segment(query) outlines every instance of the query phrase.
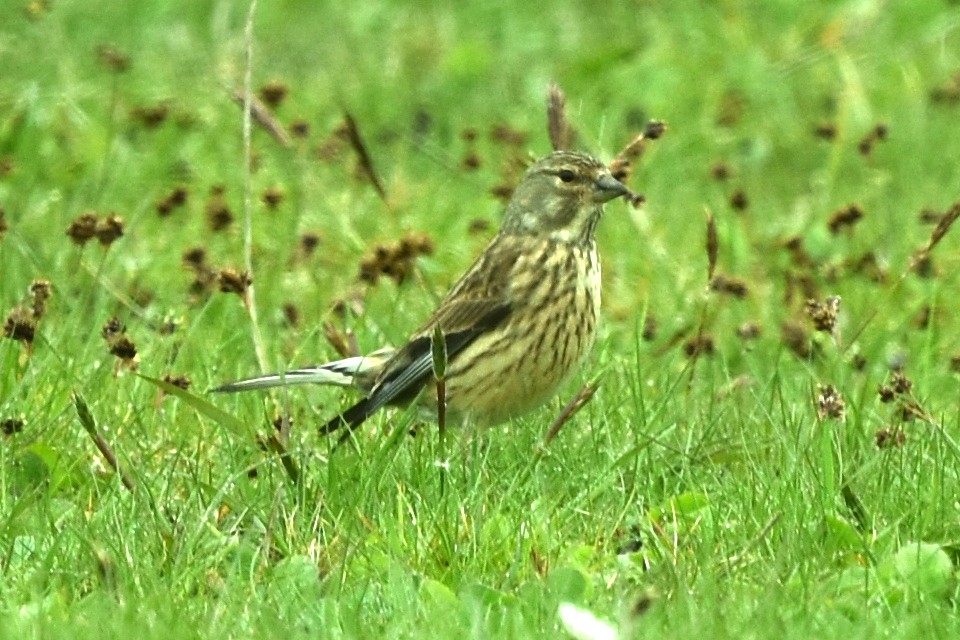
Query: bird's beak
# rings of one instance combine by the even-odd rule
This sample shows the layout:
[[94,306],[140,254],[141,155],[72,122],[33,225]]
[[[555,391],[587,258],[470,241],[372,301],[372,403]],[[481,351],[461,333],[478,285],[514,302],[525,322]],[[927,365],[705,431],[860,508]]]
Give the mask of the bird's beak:
[[595,188],[593,196],[594,201],[598,203],[604,203],[612,199],[628,194],[629,190],[626,186],[617,180],[608,173],[604,173],[595,181]]

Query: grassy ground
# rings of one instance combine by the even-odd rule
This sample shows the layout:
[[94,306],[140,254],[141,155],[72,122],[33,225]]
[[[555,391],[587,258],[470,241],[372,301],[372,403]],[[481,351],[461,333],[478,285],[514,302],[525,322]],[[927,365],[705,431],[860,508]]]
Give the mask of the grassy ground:
[[[496,229],[501,203],[491,191],[516,179],[516,159],[549,152],[544,102],[550,80],[564,87],[579,146],[608,159],[653,117],[671,127],[637,166],[631,185],[649,199],[642,211],[611,204],[599,232],[604,262],[605,329],[590,369],[548,408],[482,435],[456,435],[443,450],[429,423],[408,437],[414,415],[387,411],[338,451],[313,429],[350,399],[324,388],[219,398],[203,393],[214,384],[258,371],[253,324],[240,296],[218,291],[213,270],[244,267],[244,156],[241,113],[228,94],[243,85],[246,7],[234,2],[13,2],[0,7],[0,207],[6,230],[0,242],[0,307],[10,332],[34,341],[0,339],[0,637],[564,637],[561,602],[593,614],[626,637],[956,637],[956,560],[960,513],[956,230],[924,254],[937,220],[959,200],[960,10],[951,2],[625,2],[591,10],[563,0],[535,10],[506,3],[259,3],[254,28],[253,87],[282,83],[289,93],[274,115],[285,127],[300,120],[307,132],[284,147],[258,126],[252,133],[253,277],[267,368],[278,368],[336,357],[321,324],[354,334],[364,350],[405,338]],[[360,264],[375,247],[426,232],[435,250],[416,260],[405,282],[359,283]],[[123,218],[123,236],[104,248],[95,238],[80,248],[63,231],[84,212]],[[600,378],[597,396],[544,448],[543,435],[579,381]],[[381,200],[336,129],[352,113],[386,193]],[[189,376],[191,394],[237,418],[217,416],[209,405],[162,394],[146,377]],[[716,273],[734,279],[726,292],[708,289],[707,212],[716,220]],[[267,441],[287,408],[293,423],[287,447],[297,483]],[[818,331],[804,301],[842,299],[831,331]],[[38,323],[29,286],[39,278],[53,285]],[[203,248],[204,264],[185,269],[187,251]],[[114,452],[129,489],[100,450]],[[343,300],[361,314],[330,314]]]

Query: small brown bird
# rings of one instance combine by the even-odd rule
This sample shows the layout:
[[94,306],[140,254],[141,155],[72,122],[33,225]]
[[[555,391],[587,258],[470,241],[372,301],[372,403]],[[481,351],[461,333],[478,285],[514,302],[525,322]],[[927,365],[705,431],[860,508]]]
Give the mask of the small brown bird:
[[434,389],[432,342],[438,325],[444,336],[447,362],[444,378],[447,413],[452,419],[481,425],[498,423],[541,405],[554,395],[561,383],[579,367],[594,342],[599,318],[601,275],[594,231],[607,201],[630,193],[599,160],[585,154],[560,150],[533,164],[526,172],[507,206],[500,232],[444,298],[428,321],[400,349],[390,349],[307,368],[235,382],[213,389],[220,393],[306,383],[320,383],[358,387],[366,396],[320,429],[327,434],[345,425],[352,430],[384,405],[409,403],[420,396],[423,407],[436,409],[436,394],[421,392]]

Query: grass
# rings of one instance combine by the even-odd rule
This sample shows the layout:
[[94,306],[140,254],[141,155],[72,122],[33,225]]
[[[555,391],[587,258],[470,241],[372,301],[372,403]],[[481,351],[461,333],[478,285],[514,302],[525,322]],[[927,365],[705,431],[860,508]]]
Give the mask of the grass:
[[[600,377],[601,389],[546,448],[542,438],[579,379],[550,407],[482,434],[455,434],[442,450],[435,429],[406,412],[384,412],[339,451],[313,430],[350,399],[328,389],[211,398],[205,389],[258,371],[249,316],[239,295],[222,293],[182,265],[185,251],[203,246],[209,268],[243,268],[244,165],[240,112],[228,93],[243,84],[246,5],[226,2],[85,3],[6,2],[0,12],[0,203],[7,229],[0,241],[0,313],[30,304],[30,282],[49,279],[53,292],[31,344],[0,338],[0,637],[565,637],[559,606],[568,602],[617,628],[621,637],[949,637],[956,634],[960,459],[957,371],[957,238],[950,231],[915,268],[934,227],[919,218],[924,208],[943,214],[960,199],[957,134],[960,9],[950,2],[619,3],[597,10],[560,0],[545,10],[519,9],[511,3],[259,3],[254,22],[253,87],[280,80],[290,92],[275,114],[283,125],[302,118],[310,132],[286,149],[254,127],[253,276],[268,368],[334,358],[321,324],[328,318],[367,350],[403,340],[495,231],[501,205],[489,191],[516,178],[516,159],[549,151],[544,105],[548,82],[560,82],[582,147],[608,159],[653,117],[671,126],[638,165],[630,184],[648,198],[642,211],[612,204],[599,231],[604,263],[605,330],[585,378]],[[419,258],[406,282],[358,283],[359,263],[373,248],[424,231],[435,251]],[[63,232],[79,213],[122,216],[125,234],[108,247],[75,245]],[[357,172],[355,155],[331,134],[352,113],[388,195],[384,202]],[[707,289],[706,211],[717,225],[716,271],[747,285],[743,299]],[[165,393],[116,357],[122,335],[136,344],[138,373],[149,377],[190,376],[189,399]],[[288,449],[299,482],[266,443],[284,410],[293,419]],[[804,302],[842,298],[833,332],[815,332]],[[833,235],[828,219],[853,204],[864,218]],[[160,217],[156,204],[182,186],[186,203]],[[360,315],[330,316],[332,304],[362,299]],[[91,433],[113,454],[133,490],[111,469]],[[208,218],[217,211],[233,213],[233,223],[214,233]],[[842,398],[843,418],[827,416],[829,408],[828,385]],[[100,332],[113,316],[125,327],[106,342]],[[260,200],[268,188],[283,195],[273,210]],[[523,136],[518,144],[490,134],[497,127]],[[748,322],[760,331],[755,339],[737,337]],[[315,252],[303,250],[304,233],[319,239]],[[880,124],[887,135],[860,148]]]

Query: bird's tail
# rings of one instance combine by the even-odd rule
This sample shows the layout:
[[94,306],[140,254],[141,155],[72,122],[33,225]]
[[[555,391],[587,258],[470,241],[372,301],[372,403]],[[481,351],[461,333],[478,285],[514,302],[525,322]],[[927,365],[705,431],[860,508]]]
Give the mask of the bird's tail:
[[235,392],[265,389],[298,384],[322,384],[340,386],[356,386],[362,389],[371,386],[377,374],[394,350],[387,347],[366,356],[351,357],[312,367],[297,369],[245,379],[225,384],[212,389],[211,392]]

